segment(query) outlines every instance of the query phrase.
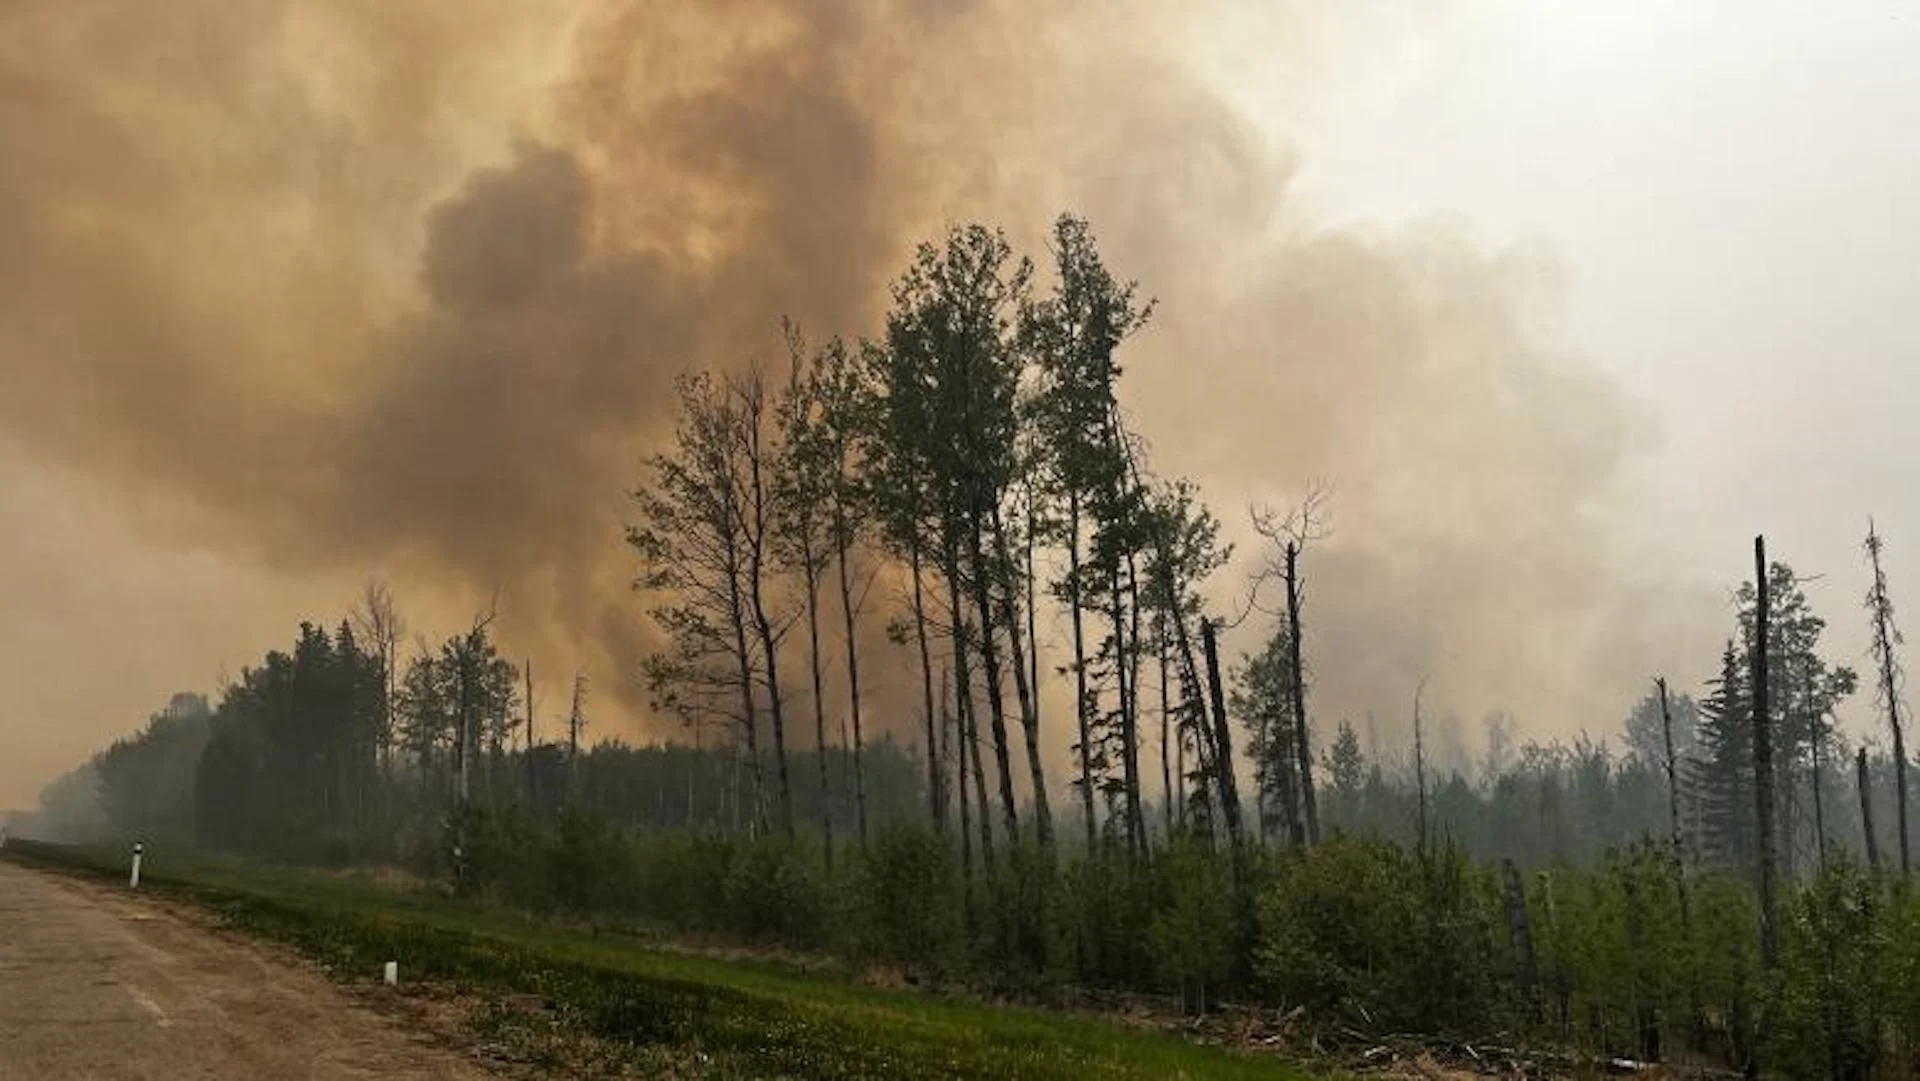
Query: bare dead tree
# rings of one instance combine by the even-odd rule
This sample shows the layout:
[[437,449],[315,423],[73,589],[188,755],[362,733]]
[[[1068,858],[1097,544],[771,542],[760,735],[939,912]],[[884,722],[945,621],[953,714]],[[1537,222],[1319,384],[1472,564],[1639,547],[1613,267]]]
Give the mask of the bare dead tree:
[[581,734],[587,723],[583,710],[587,691],[587,679],[584,672],[576,672],[573,682],[572,699],[568,723],[568,763],[570,783],[576,794],[578,786],[578,764]]
[[1761,950],[1763,967],[1770,973],[1776,968],[1778,953],[1777,904],[1775,894],[1776,855],[1775,848],[1775,790],[1771,716],[1768,689],[1768,664],[1770,593],[1763,535],[1754,537],[1756,600],[1752,654],[1751,686],[1756,815],[1758,831],[1759,895],[1761,910]]
[[366,735],[373,741],[376,767],[383,778],[390,772],[393,751],[396,745],[396,698],[398,683],[398,644],[405,637],[406,627],[389,588],[380,579],[370,579],[365,585],[360,603],[353,610],[350,617],[356,632],[369,646],[379,659],[381,666],[381,698],[376,730]]
[[734,433],[743,469],[734,477],[741,490],[736,492],[735,504],[741,511],[738,524],[746,546],[746,590],[753,627],[758,639],[775,759],[781,829],[790,841],[795,835],[790,776],[784,725],[784,695],[779,675],[779,646],[791,617],[776,610],[769,595],[774,534],[779,516],[778,499],[773,483],[775,448],[769,444],[766,429],[771,410],[766,391],[765,367],[755,361],[743,374],[727,379],[728,394],[733,400]]
[[1904,641],[1894,621],[1893,607],[1881,561],[1883,543],[1871,518],[1865,546],[1872,570],[1873,582],[1866,603],[1872,622],[1872,648],[1878,668],[1878,695],[1881,707],[1885,710],[1892,740],[1898,844],[1902,876],[1911,874],[1909,827],[1907,766],[1900,704],[1900,688],[1903,676],[1896,657],[1896,648]]
[[1681,824],[1680,801],[1677,779],[1677,766],[1667,683],[1663,676],[1655,679],[1661,711],[1667,781],[1669,790],[1670,838],[1676,867],[1684,868],[1684,844]]
[[1289,639],[1295,768],[1307,843],[1318,844],[1321,835],[1313,773],[1310,724],[1306,707],[1302,624],[1303,588],[1298,564],[1300,553],[1308,542],[1322,539],[1329,534],[1324,518],[1324,506],[1329,494],[1323,485],[1316,483],[1295,509],[1281,519],[1270,510],[1252,510],[1251,515],[1256,530],[1281,551],[1278,563],[1270,558],[1256,579],[1255,591],[1261,576],[1278,575],[1284,585]]

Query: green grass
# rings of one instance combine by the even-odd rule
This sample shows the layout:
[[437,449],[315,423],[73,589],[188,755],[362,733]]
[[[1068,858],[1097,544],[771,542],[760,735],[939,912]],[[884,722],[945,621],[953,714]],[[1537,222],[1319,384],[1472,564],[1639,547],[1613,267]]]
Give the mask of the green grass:
[[[766,962],[727,960],[656,948],[631,937],[568,929],[429,894],[392,889],[362,878],[256,865],[163,850],[149,853],[142,885],[217,911],[234,927],[289,944],[345,979],[372,979],[386,960],[398,960],[404,984],[428,982],[474,997],[480,1003],[470,1022],[476,1036],[504,1056],[574,1073],[639,1069],[649,1075],[743,1078],[1074,1078],[1305,1079],[1308,1075],[1282,1062],[1088,1018],[873,987]],[[125,853],[14,841],[4,851],[16,861],[117,876],[124,874]]]

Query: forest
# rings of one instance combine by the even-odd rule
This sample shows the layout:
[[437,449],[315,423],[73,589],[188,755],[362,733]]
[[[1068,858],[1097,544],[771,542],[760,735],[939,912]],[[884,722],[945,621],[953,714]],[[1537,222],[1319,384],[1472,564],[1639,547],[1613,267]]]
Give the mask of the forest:
[[[1860,674],[1831,655],[1798,573],[1757,539],[1729,561],[1733,601],[1718,658],[1673,658],[1676,670],[1717,672],[1704,687],[1678,687],[1656,672],[1602,729],[1565,741],[1524,740],[1514,717],[1431,716],[1418,692],[1390,718],[1316,714],[1311,576],[1339,497],[1316,487],[1287,509],[1250,512],[1261,568],[1249,582],[1221,582],[1231,552],[1197,485],[1160,472],[1122,405],[1125,349],[1156,304],[1105,264],[1088,222],[1061,216],[1038,265],[990,227],[966,224],[917,249],[871,338],[815,342],[787,326],[784,358],[682,375],[669,443],[636,468],[628,509],[636,610],[664,644],[633,673],[666,740],[635,746],[590,723],[601,690],[574,676],[559,728],[536,714],[531,663],[502,654],[492,609],[436,644],[413,636],[393,591],[376,582],[352,611],[299,629],[211,699],[188,692],[46,791],[36,828],[50,834],[143,838],[307,865],[401,865],[459,896],[545,915],[626,919],[743,943],[824,953],[906,971],[917,982],[1047,1002],[1101,992],[1163,995],[1196,1015],[1233,1002],[1288,1012],[1330,1042],[1403,1031],[1802,1077],[1913,1076],[1920,1068],[1920,900],[1913,892],[1900,634],[1878,534],[1864,539],[1858,618],[1872,630],[1871,669]],[[1870,697],[1881,733],[1850,742],[1836,712],[1852,696]],[[1221,640],[1270,614],[1271,636],[1236,659]],[[1412,733],[1411,748],[1381,743],[1380,726]],[[1069,628],[1064,647],[1039,632],[1043,619]]]

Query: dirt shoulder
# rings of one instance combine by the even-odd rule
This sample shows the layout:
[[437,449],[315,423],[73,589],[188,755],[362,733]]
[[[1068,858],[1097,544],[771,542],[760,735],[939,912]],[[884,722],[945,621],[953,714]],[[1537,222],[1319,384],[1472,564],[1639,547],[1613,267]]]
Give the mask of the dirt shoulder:
[[336,985],[290,951],[219,929],[206,912],[102,883],[0,862],[0,1048],[0,1081],[144,1078],[246,1079],[288,1077],[346,1081],[409,1078],[471,1081],[498,1076],[452,1045],[449,1026],[432,1017],[433,1003],[372,989],[352,990]]

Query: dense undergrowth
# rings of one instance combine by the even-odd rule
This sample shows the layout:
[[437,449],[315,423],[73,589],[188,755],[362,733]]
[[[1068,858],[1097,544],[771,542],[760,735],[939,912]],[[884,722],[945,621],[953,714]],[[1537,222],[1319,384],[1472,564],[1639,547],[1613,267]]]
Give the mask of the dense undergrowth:
[[1920,897],[1898,879],[1873,874],[1836,850],[1817,874],[1782,894],[1780,960],[1771,972],[1760,962],[1757,899],[1743,876],[1681,871],[1663,845],[1613,852],[1594,867],[1557,866],[1531,873],[1478,864],[1454,849],[1413,850],[1382,839],[1338,838],[1306,852],[1226,852],[1179,840],[1139,861],[1116,851],[1066,859],[1023,848],[968,876],[950,845],[924,830],[890,829],[828,877],[817,852],[781,841],[680,833],[625,834],[595,820],[568,815],[549,831],[510,815],[468,819],[469,858],[456,877],[466,892],[526,912],[592,915],[895,967],[916,979],[1044,998],[1075,987],[1181,994],[1194,1009],[1222,999],[1303,1012],[1320,1031],[1413,1032],[1550,1044],[1597,1054],[1740,1065],[1752,1055],[1788,1077],[1914,1076],[1920,1024]]

